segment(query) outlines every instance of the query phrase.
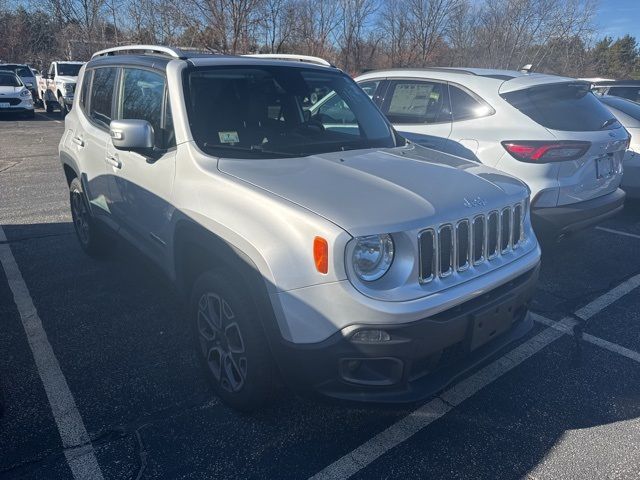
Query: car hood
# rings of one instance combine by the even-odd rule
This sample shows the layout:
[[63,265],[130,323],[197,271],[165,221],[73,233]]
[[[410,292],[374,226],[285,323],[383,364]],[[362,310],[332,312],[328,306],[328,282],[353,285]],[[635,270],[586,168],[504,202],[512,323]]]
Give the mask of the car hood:
[[411,148],[341,152],[297,158],[254,160],[221,158],[217,164],[220,171],[268,191],[316,213],[333,222],[354,235],[405,231],[465,217],[522,200],[528,194],[527,187],[515,178],[504,175],[486,166],[449,155],[413,146]]
[[0,99],[4,96],[8,96],[13,97],[18,96],[19,92],[25,87],[19,86],[20,87],[4,86],[0,86]]
[[56,82],[68,83],[76,83],[77,79],[77,76],[59,76],[55,77],[55,79]]

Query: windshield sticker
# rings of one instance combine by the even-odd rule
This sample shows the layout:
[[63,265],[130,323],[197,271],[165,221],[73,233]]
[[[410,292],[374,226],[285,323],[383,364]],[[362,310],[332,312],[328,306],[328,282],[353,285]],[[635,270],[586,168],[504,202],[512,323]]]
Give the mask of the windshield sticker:
[[237,132],[233,131],[228,131],[230,132],[218,132],[220,143],[226,144],[230,144],[239,143],[239,137]]

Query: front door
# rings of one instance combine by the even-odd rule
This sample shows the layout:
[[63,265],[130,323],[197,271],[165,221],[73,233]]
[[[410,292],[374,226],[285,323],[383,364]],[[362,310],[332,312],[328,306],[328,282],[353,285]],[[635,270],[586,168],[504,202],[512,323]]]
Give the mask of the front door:
[[155,151],[142,154],[130,151],[117,150],[110,140],[107,155],[112,164],[114,178],[113,205],[114,215],[133,241],[138,244],[153,257],[160,261],[166,253],[169,232],[168,227],[174,209],[170,203],[175,171],[176,152],[171,119],[169,111],[165,77],[160,72],[138,68],[123,67],[121,76],[116,110],[118,119],[138,119],[148,121],[154,129]]

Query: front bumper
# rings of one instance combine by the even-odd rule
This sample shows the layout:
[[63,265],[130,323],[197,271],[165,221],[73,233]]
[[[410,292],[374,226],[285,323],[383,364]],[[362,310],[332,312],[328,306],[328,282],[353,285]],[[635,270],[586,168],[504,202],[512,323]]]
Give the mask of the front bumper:
[[624,206],[625,192],[619,188],[612,193],[586,201],[554,207],[544,208],[537,208],[533,206],[531,210],[533,227],[537,235],[556,236],[577,231],[599,223],[621,211]]
[[[482,295],[443,312],[415,322],[400,324],[357,324],[343,329],[322,342],[313,344],[298,344],[282,341],[274,351],[284,378],[299,393],[325,396],[336,400],[381,403],[403,403],[420,401],[440,391],[448,384],[502,348],[526,334],[532,325],[528,310],[539,272],[539,263],[533,269]],[[373,344],[355,343],[349,339],[356,330],[377,329],[383,330],[391,336],[391,341]]]

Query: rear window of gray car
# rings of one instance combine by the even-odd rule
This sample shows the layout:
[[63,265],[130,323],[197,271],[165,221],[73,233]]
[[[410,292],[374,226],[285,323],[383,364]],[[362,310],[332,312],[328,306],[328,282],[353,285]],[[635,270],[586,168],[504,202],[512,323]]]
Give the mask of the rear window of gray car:
[[603,96],[599,98],[603,103],[622,112],[623,113],[635,119],[640,120],[640,104],[617,97],[611,96]]
[[610,122],[614,115],[591,93],[587,84],[555,84],[535,87],[508,93],[501,95],[504,99],[520,111],[542,126],[553,130],[568,131],[594,131],[619,128],[620,124],[616,121]]

